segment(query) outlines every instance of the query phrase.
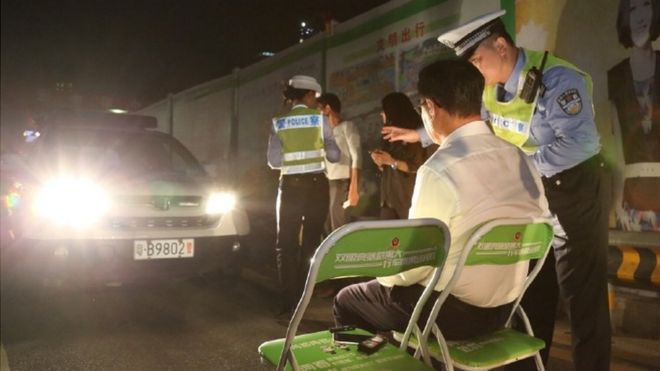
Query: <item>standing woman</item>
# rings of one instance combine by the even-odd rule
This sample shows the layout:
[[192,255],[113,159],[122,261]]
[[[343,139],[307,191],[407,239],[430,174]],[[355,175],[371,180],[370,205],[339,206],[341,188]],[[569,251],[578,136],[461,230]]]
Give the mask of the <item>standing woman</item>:
[[[372,159],[381,171],[381,219],[407,219],[412,197],[417,169],[425,162],[425,151],[419,143],[390,142],[383,140],[382,149],[377,149],[371,152]],[[382,100],[382,110],[381,114],[385,127],[389,125],[414,129],[423,127],[422,120],[409,99],[404,93],[394,92],[385,96]]]
[[[268,145],[268,163],[271,168],[281,170],[277,202],[277,231],[276,254],[279,278],[284,290],[280,314],[285,315],[291,314],[302,292],[311,257],[320,242],[324,223],[328,210],[328,181],[324,173],[326,159],[331,162],[338,162],[340,153],[333,136],[331,127],[327,124],[321,112],[316,109],[317,103],[316,99],[321,93],[321,87],[313,77],[298,75],[291,78],[283,93],[286,103],[291,103],[292,109],[283,116],[274,118]],[[302,229],[302,239],[299,238]]]

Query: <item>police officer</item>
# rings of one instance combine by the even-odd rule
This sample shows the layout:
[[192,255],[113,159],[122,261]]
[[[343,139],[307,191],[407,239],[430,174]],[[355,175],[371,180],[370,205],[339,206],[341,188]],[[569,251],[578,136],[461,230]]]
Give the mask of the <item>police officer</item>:
[[[529,316],[536,335],[546,340],[546,348],[542,355],[546,361],[552,338],[557,300],[557,281],[562,295],[567,303],[571,322],[573,355],[575,368],[579,370],[609,370],[610,350],[610,324],[607,296],[607,264],[609,192],[606,186],[603,161],[599,154],[600,141],[593,117],[591,77],[572,64],[549,53],[517,48],[506,31],[500,17],[506,12],[498,11],[483,16],[438,37],[440,42],[454,49],[457,56],[471,62],[480,70],[486,81],[483,97],[484,116],[489,120],[496,135],[516,145],[533,158],[542,179],[551,210],[559,222],[556,232],[568,239],[555,244],[554,255],[550,254],[543,269],[526,294],[522,304]],[[383,131],[386,139],[429,142],[422,132],[415,132],[385,127]]]
[[[324,173],[326,159],[331,162],[338,162],[340,154],[332,133],[332,129],[326,122],[321,112],[315,109],[317,105],[316,99],[321,93],[321,86],[313,77],[298,75],[291,78],[283,93],[286,102],[292,105],[291,110],[283,116],[274,118],[268,145],[268,163],[271,168],[280,170],[280,178],[277,202],[277,231],[276,254],[279,278],[284,290],[283,305],[279,314],[290,315],[301,295],[311,258],[320,241],[324,223],[328,210],[328,181]],[[302,227],[302,245],[299,244]]]

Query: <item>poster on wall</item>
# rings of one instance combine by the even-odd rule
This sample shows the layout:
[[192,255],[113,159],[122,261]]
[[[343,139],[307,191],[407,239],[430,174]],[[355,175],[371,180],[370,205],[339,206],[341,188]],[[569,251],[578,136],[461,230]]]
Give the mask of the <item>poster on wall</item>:
[[653,48],[652,42],[658,39],[660,32],[660,0],[620,0],[616,22],[618,41],[628,51],[628,56],[609,69],[607,75],[609,98],[612,104],[612,113],[611,118],[617,141],[619,171],[615,180],[614,207],[618,226],[625,230],[636,231],[660,231],[657,217],[660,211],[660,51]]
[[328,91],[337,94],[342,102],[342,117],[357,124],[360,134],[364,161],[361,188],[363,199],[373,199],[370,205],[360,204],[361,208],[353,213],[361,215],[377,213],[380,183],[380,172],[371,160],[370,151],[383,148],[380,131],[383,124],[381,101],[385,95],[396,91],[406,93],[414,106],[418,99],[416,94],[417,76],[422,67],[438,59],[453,57],[453,52],[438,42],[437,37],[441,32],[480,15],[500,8],[500,1],[487,0],[473,1],[391,2],[338,26],[333,36],[328,39],[326,78]]
[[538,50],[547,49],[573,62],[592,76],[594,84],[594,96],[595,118],[599,130],[602,147],[601,152],[611,165],[613,178],[612,211],[610,221],[610,227],[631,231],[660,231],[657,216],[660,211],[660,153],[660,81],[658,77],[659,65],[660,0],[603,0],[596,6],[590,3],[572,3],[564,0],[552,1],[520,0],[516,3],[516,41],[518,45]]

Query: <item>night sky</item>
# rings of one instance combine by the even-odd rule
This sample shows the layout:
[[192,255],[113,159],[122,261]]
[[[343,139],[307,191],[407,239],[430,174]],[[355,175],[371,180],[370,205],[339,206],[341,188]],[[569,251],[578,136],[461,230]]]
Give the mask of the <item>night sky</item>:
[[28,102],[38,89],[50,88],[58,81],[72,82],[74,91],[84,96],[109,96],[119,101],[136,102],[143,106],[205,81],[226,75],[235,67],[246,66],[259,60],[258,53],[262,51],[277,52],[298,42],[300,21],[308,21],[315,29],[322,29],[324,20],[332,18],[342,22],[386,2],[382,0],[273,1],[239,0],[76,0],[2,0],[2,107]]

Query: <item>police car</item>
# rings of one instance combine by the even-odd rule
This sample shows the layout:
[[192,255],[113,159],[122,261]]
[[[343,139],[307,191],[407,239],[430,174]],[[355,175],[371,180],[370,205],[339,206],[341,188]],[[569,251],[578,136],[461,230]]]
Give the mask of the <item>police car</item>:
[[135,115],[60,113],[47,119],[26,158],[26,169],[5,196],[11,228],[11,242],[3,241],[3,276],[22,282],[26,280],[56,285],[79,284],[84,285],[109,284],[140,280],[166,280],[220,270],[237,273],[237,252],[240,248],[240,238],[249,232],[247,216],[236,203],[236,197],[232,192],[219,188],[192,154],[178,141],[170,135],[154,130],[157,125],[155,118]]

